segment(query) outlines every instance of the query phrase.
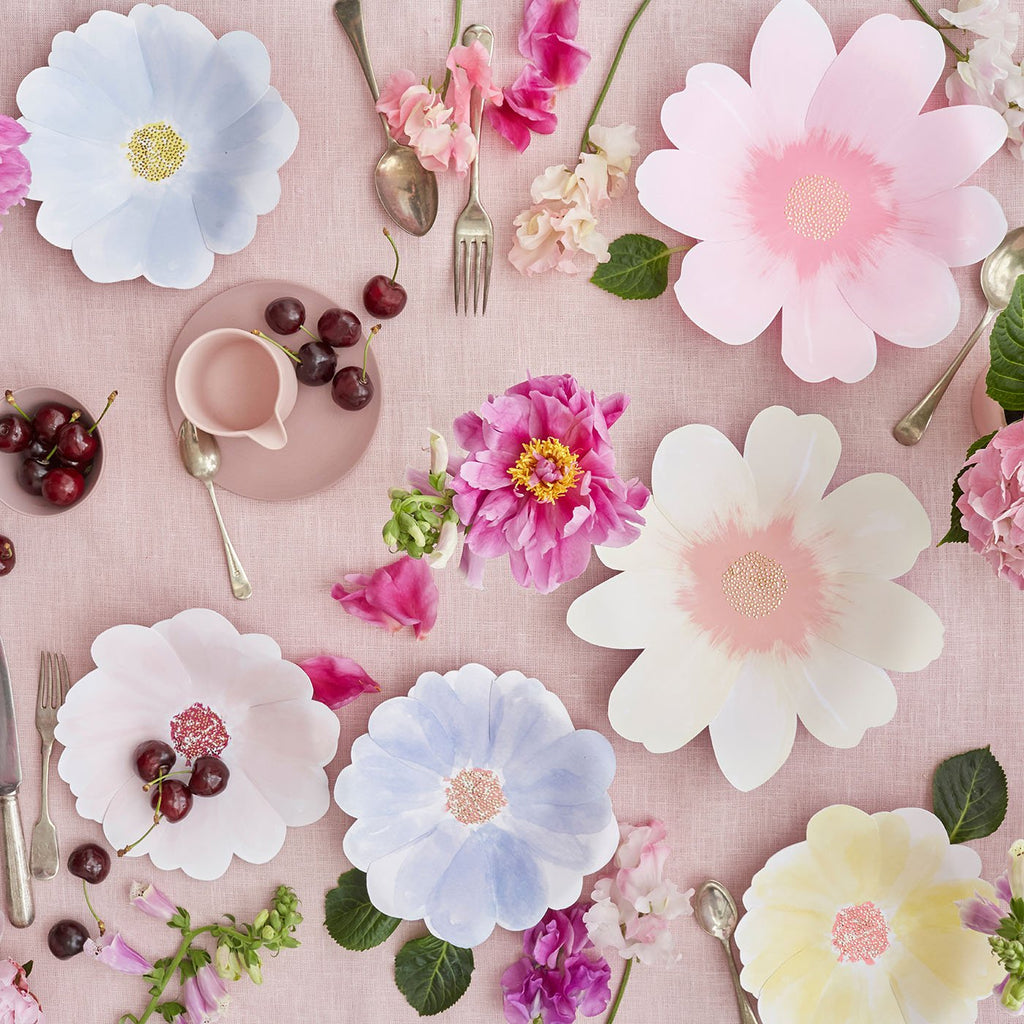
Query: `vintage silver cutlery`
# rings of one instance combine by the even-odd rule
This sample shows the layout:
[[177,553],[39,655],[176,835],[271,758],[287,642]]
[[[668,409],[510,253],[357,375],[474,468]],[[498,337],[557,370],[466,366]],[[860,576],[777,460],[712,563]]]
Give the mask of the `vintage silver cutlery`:
[[909,446],[917,444],[921,439],[938,405],[955,375],[981,335],[999,312],[1006,308],[1012,295],[1014,285],[1019,275],[1024,272],[1024,228],[1017,228],[1008,233],[1001,244],[983,262],[980,275],[982,289],[988,304],[988,309],[959,352],[933,387],[893,428],[893,437],[902,444]]
[[727,957],[730,974],[736,995],[741,1024],[759,1024],[741,985],[731,946],[731,938],[738,920],[738,911],[735,901],[725,886],[715,880],[708,880],[699,889],[695,898],[697,920],[703,930],[720,941]]
[[[380,118],[384,129],[387,145],[375,168],[374,180],[379,202],[399,227],[417,237],[426,234],[434,224],[438,208],[438,193],[436,176],[421,165],[414,150],[397,142],[392,135],[386,117],[381,113]],[[334,5],[335,15],[345,31],[355,52],[375,103],[379,98],[379,90],[372,67],[363,28],[360,0],[338,0]]]
[[22,777],[11,679],[2,640],[0,640],[0,812],[2,816],[5,857],[6,900],[9,920],[16,928],[28,927],[34,920],[34,909],[18,797]]
[[40,738],[42,755],[41,796],[40,814],[32,834],[30,854],[30,868],[32,876],[38,879],[52,879],[57,874],[59,866],[59,851],[56,831],[48,810],[48,775],[58,711],[64,702],[71,684],[67,662],[63,654],[43,652],[41,658],[35,721]]
[[189,474],[206,485],[211,498],[222,539],[233,593],[237,599],[244,600],[252,597],[252,587],[233,547],[222,518],[212,481],[220,467],[220,447],[214,436],[198,428],[188,420],[183,420],[178,435],[180,457]]
[[[483,277],[481,314],[485,313],[492,265],[494,239],[492,222],[479,200],[479,174],[480,144],[484,98],[477,89],[471,100],[471,126],[477,141],[477,155],[472,164],[468,202],[456,222],[454,233],[454,288],[456,314],[459,310],[460,280],[463,298],[463,311],[468,314],[468,276],[472,277],[473,311],[477,314],[481,273]],[[493,45],[493,35],[490,29],[481,25],[471,25],[463,34],[463,45],[468,46],[479,40],[490,56]]]

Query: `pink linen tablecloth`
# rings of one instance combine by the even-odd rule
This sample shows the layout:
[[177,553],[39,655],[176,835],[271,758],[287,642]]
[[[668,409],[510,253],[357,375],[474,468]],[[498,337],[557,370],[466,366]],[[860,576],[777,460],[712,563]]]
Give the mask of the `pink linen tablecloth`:
[[[612,795],[621,820],[665,819],[674,848],[670,871],[685,888],[717,876],[739,896],[769,854],[803,837],[807,819],[824,805],[848,801],[870,812],[930,803],[930,775],[941,758],[989,742],[1008,771],[1011,799],[1006,823],[997,835],[977,844],[990,876],[1001,869],[1004,850],[1024,829],[1021,729],[1022,598],[964,546],[924,552],[907,583],[938,610],[947,627],[945,653],[928,671],[896,679],[900,703],[895,719],[849,751],[829,749],[800,731],[790,760],[769,783],[749,795],[734,791],[719,772],[706,733],[678,753],[656,756],[611,734],[605,710],[608,692],[633,655],[591,648],[571,635],[563,620],[572,599],[608,575],[596,561],[584,576],[545,598],[516,587],[503,563],[490,566],[483,593],[466,588],[454,569],[439,575],[441,607],[437,629],[423,642],[385,634],[343,614],[328,595],[341,574],[382,565],[386,492],[424,447],[428,425],[447,431],[454,416],[526,375],[570,371],[600,394],[626,390],[633,404],[613,432],[623,475],[647,478],[656,444],[668,430],[691,421],[712,423],[740,442],[754,413],[774,402],[832,417],[845,451],[835,484],[870,470],[896,473],[922,498],[938,539],[948,524],[949,482],[974,434],[968,394],[985,361],[982,347],[968,360],[922,445],[906,450],[890,438],[890,426],[936,378],[984,308],[974,268],[958,272],[964,299],[960,327],[944,344],[918,353],[882,344],[876,371],[860,385],[804,384],[782,366],[777,324],[750,346],[734,349],[709,339],[683,317],[670,291],[653,302],[624,303],[578,278],[522,279],[506,261],[513,217],[528,201],[529,181],[547,165],[574,159],[584,123],[633,2],[584,0],[580,40],[595,56],[582,82],[558,100],[559,130],[520,156],[492,135],[483,141],[481,190],[496,226],[497,252],[487,317],[454,318],[450,291],[451,228],[465,195],[462,183],[442,181],[439,221],[425,239],[399,238],[410,305],[385,331],[377,351],[387,382],[383,418],[372,450],[347,480],[325,494],[289,504],[261,504],[221,493],[222,509],[256,592],[245,605],[231,598],[208,498],[181,470],[164,406],[164,362],[178,329],[197,307],[225,288],[261,277],[301,281],[356,309],[365,278],[391,266],[370,177],[382,140],[356,63],[326,0],[180,0],[215,32],[249,29],[268,45],[273,82],[296,113],[302,132],[297,153],[282,171],[283,198],[243,254],[218,258],[211,279],[191,293],[160,290],[144,282],[97,286],[34,231],[34,203],[7,216],[0,239],[0,387],[55,384],[97,404],[115,386],[122,394],[105,427],[107,465],[101,491],[86,506],[56,520],[25,519],[0,507],[0,530],[16,541],[20,564],[0,585],[0,633],[7,643],[16,690],[25,780],[21,804],[28,834],[38,809],[39,762],[32,715],[40,649],[66,651],[75,679],[90,669],[89,644],[100,631],[122,622],[151,623],[192,605],[217,609],[244,631],[269,632],[292,659],[327,651],[356,657],[381,684],[384,698],[404,693],[420,672],[475,661],[537,676],[563,698],[577,726],[599,729],[613,740],[619,764]],[[203,921],[227,911],[250,916],[284,880],[303,898],[302,948],[267,963],[261,991],[242,981],[233,988],[232,1018],[254,1024],[296,1020],[395,1023],[416,1019],[390,978],[398,939],[418,933],[411,924],[376,952],[349,953],[334,945],[321,926],[323,894],[344,869],[345,816],[334,806],[319,824],[291,833],[281,855],[262,868],[235,862],[223,880],[209,885],[155,870],[146,859],[118,862],[94,896],[105,919],[152,957],[171,951],[172,935],[126,906],[130,880],[153,881]],[[746,74],[751,41],[773,0],[654,0],[627,52],[601,121],[638,123],[644,153],[663,144],[659,105],[699,60],[721,61]],[[54,881],[35,884],[37,924],[0,937],[0,954],[36,961],[32,982],[53,1024],[105,1024],[144,1005],[144,985],[80,957],[60,964],[46,951],[46,930],[61,916],[86,917],[79,884],[63,869]],[[635,971],[618,1020],[706,1022],[735,1020],[733,997],[717,945],[688,918],[678,926],[679,963]],[[451,29],[449,0],[364,0],[366,28],[379,77],[403,65],[436,76]],[[97,0],[3,0],[0,16],[0,111],[14,114],[17,83],[46,60],[52,35],[86,21]],[[443,1019],[454,1023],[501,1020],[499,977],[518,952],[518,937],[500,932],[478,951],[474,985]],[[497,78],[507,83],[518,70],[519,0],[466,0],[465,16],[494,28]],[[1024,167],[1003,151],[977,179],[1003,202],[1011,225],[1024,216]],[[914,17],[900,0],[820,0],[840,46],[865,18],[885,10]],[[54,779],[52,808],[64,853],[101,830],[77,817],[68,787]],[[637,230],[678,242],[641,209],[632,192],[607,215],[611,235]],[[343,708],[340,752],[328,771],[332,784],[378,697]],[[979,1019],[1001,1019],[991,1001]]]

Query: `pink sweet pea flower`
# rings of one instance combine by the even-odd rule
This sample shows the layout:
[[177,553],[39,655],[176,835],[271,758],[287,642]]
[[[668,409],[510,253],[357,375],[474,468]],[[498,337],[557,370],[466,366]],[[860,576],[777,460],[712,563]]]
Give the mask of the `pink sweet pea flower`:
[[485,103],[503,104],[503,93],[493,83],[489,56],[485,47],[477,40],[469,46],[456,45],[449,53],[445,64],[452,76],[446,97],[453,107],[455,123],[468,125],[470,121],[470,100],[473,88],[479,89]]
[[27,158],[23,156],[19,148],[29,138],[29,134],[16,120],[0,114],[0,214],[6,214],[9,209],[15,205],[24,205],[24,200],[28,193],[31,180],[31,171]]
[[533,44],[536,37],[551,34],[570,40],[575,40],[579,27],[580,0],[526,0],[522,24],[518,38],[518,46],[521,54],[528,59],[536,60]]
[[86,939],[83,951],[105,965],[122,973],[137,975],[144,975],[153,970],[153,964],[126,943],[118,933],[108,934],[100,937],[99,944],[90,938]]
[[437,620],[438,591],[429,566],[419,559],[405,555],[395,562],[370,574],[358,573],[345,575],[344,583],[335,584],[330,595],[340,603],[346,612],[395,633],[405,626],[413,627],[417,639],[423,639],[430,631]]
[[558,91],[577,83],[591,60],[589,52],[578,44],[555,34],[544,34],[534,37],[532,43],[533,59],[537,68],[552,84]]
[[352,702],[365,692],[380,692],[380,687],[357,662],[349,658],[325,655],[301,661],[298,665],[309,677],[313,685],[313,698],[336,710]]
[[0,962],[0,1020],[6,1024],[44,1024],[45,1019],[40,1004],[28,987],[27,977],[21,965],[9,958],[2,958]]
[[133,881],[131,885],[129,901],[134,907],[150,917],[167,922],[176,914],[177,910],[175,906],[164,893],[152,884],[145,886],[141,883]]
[[491,104],[486,107],[488,122],[494,130],[522,152],[530,145],[531,133],[552,134],[557,126],[557,118],[553,110],[555,86],[536,66],[528,65],[522,69],[512,86],[503,89],[503,103],[499,106]]

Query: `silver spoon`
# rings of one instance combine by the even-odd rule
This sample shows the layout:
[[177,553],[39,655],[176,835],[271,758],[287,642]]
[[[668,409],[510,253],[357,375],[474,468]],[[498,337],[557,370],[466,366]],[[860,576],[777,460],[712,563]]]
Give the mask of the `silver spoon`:
[[998,313],[1006,308],[1009,303],[1017,277],[1024,272],[1024,228],[1018,228],[1009,232],[1001,243],[983,262],[980,273],[981,287],[989,306],[986,313],[949,366],[933,387],[893,428],[893,437],[903,445],[912,446],[921,440],[937,407],[953,378],[979,338]]
[[178,436],[180,458],[189,474],[206,485],[210,495],[223,542],[233,594],[239,601],[252,597],[252,587],[240,562],[227,533],[221,514],[212,481],[220,467],[220,447],[215,437],[197,427],[188,420],[183,420]]
[[[425,235],[433,225],[438,211],[438,193],[436,176],[422,166],[413,149],[399,143],[393,138],[386,118],[382,113],[380,117],[388,143],[375,168],[374,181],[380,203],[399,227],[415,236]],[[374,101],[379,100],[379,90],[371,64],[363,27],[360,0],[338,0],[334,5],[335,15],[347,34],[358,59]]]
[[696,896],[696,914],[698,922],[703,930],[721,942],[726,955],[739,1009],[741,1024],[759,1024],[741,985],[731,946],[731,938],[738,919],[738,911],[735,901],[725,886],[715,880],[708,880],[699,889]]

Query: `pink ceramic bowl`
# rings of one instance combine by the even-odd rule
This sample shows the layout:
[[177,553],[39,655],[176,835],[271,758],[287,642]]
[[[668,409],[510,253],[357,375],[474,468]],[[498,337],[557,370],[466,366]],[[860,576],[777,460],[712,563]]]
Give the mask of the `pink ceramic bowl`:
[[[100,447],[94,459],[92,472],[87,476],[85,490],[79,501],[72,505],[62,507],[51,504],[41,497],[30,494],[21,488],[15,477],[24,455],[0,453],[0,501],[10,509],[29,516],[44,517],[57,515],[77,508],[90,497],[95,490],[102,474],[104,455],[102,437]],[[41,405],[53,402],[64,404],[74,410],[81,410],[81,421],[89,427],[96,421],[85,405],[71,395],[51,387],[36,385],[15,390],[14,394],[19,406],[31,417]],[[0,415],[15,411],[4,403]]]

